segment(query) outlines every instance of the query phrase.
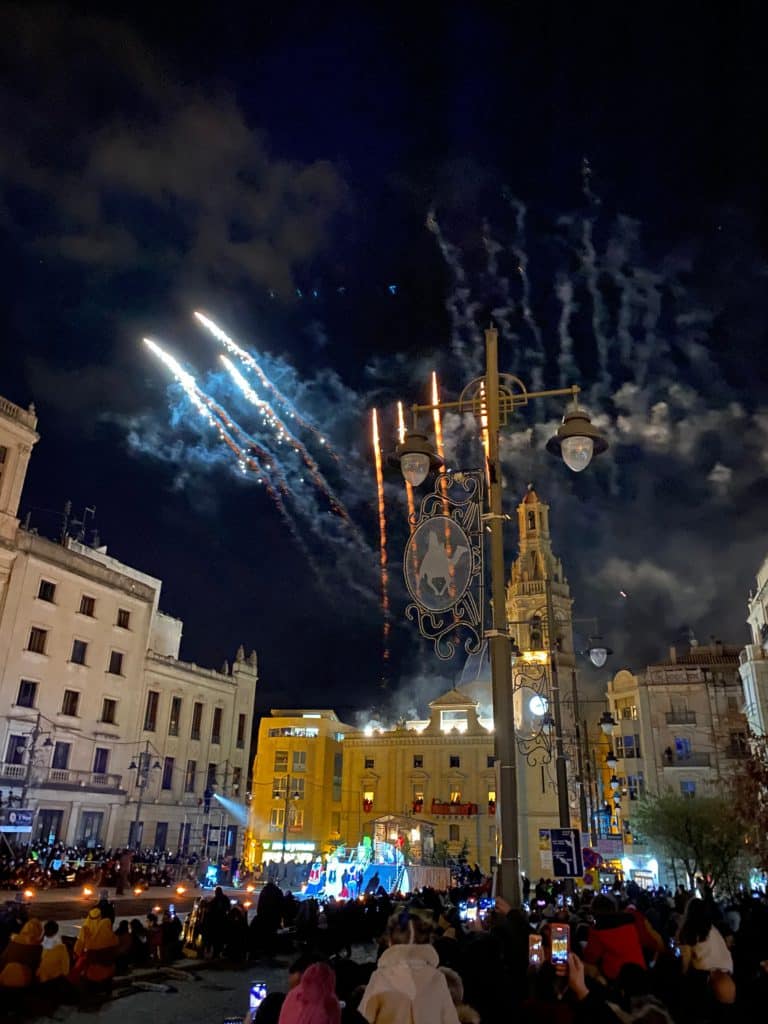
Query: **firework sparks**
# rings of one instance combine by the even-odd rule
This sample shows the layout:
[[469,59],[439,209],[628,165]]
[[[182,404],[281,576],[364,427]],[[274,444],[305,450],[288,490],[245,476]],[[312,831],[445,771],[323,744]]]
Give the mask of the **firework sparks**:
[[[315,425],[300,414],[291,400],[272,382],[254,356],[242,348],[212,320],[196,310],[193,315],[203,326],[250,370],[254,373],[263,387],[272,394],[276,401],[286,410],[288,417],[305,429],[314,434],[321,445],[325,446],[334,459],[338,459],[338,454],[331,449],[326,438]],[[267,408],[271,409],[268,403],[264,403]]]
[[[412,534],[415,528],[415,506],[413,486],[407,481],[405,481],[406,494],[409,526]],[[398,428],[397,433],[399,444],[403,444],[406,437],[406,431],[403,405],[402,401],[397,401]]]
[[381,606],[383,618],[382,638],[383,644],[383,658],[385,662],[389,659],[389,639],[390,629],[388,577],[386,517],[385,508],[383,470],[377,409],[373,408],[372,413],[372,442],[374,457],[377,491],[379,527],[380,557],[380,584]]

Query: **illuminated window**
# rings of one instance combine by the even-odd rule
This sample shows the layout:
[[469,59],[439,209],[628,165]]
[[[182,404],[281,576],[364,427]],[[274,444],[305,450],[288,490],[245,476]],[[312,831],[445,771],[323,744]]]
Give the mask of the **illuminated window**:
[[457,804],[461,803],[461,795],[462,795],[460,790],[454,790],[450,792],[450,804]]
[[495,789],[489,789],[488,794],[488,803],[495,803],[496,799],[496,793]]
[[372,804],[374,799],[374,791],[365,791],[363,794],[364,801]]
[[276,773],[280,772],[285,774],[288,770],[288,750],[275,750],[273,770]]
[[307,752],[304,750],[294,750],[292,758],[292,770],[295,772],[302,772],[306,771],[307,759]]
[[282,830],[285,818],[284,814],[285,810],[284,806],[283,807],[272,808],[270,814],[270,826],[269,824],[270,831],[280,831]]
[[304,826],[304,809],[292,807],[290,810],[291,812],[289,816],[289,831],[301,831]]
[[413,792],[413,801],[419,803],[419,802],[423,803],[424,799],[424,790],[420,787],[414,787]]

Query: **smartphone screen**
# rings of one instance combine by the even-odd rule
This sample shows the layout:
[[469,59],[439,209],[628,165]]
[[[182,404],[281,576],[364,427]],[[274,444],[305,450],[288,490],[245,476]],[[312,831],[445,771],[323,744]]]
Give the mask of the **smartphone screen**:
[[267,983],[263,981],[254,981],[251,986],[249,1000],[249,1008],[252,1013],[260,1006],[267,994]]
[[567,964],[569,951],[569,926],[561,924],[553,924],[550,931],[551,941],[551,961],[555,964]]
[[465,920],[470,921],[476,921],[478,916],[478,909],[477,905],[469,905],[466,910]]
[[543,950],[543,941],[541,936],[531,934],[529,937],[529,964],[532,966],[540,966],[543,962],[544,957]]

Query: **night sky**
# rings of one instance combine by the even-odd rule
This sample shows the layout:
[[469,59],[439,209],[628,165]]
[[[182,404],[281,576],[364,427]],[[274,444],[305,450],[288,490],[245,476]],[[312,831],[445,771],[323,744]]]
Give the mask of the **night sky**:
[[[550,504],[555,549],[564,559],[579,616],[595,616],[616,653],[610,668],[641,668],[687,634],[743,642],[746,597],[764,554],[768,412],[765,394],[768,121],[763,21],[757,4],[731,4],[714,15],[699,5],[605,5],[590,17],[568,4],[213,5],[57,4],[26,2],[0,10],[1,314],[0,393],[21,405],[36,402],[41,433],[21,507],[41,533],[56,535],[63,502],[96,507],[99,535],[114,556],[164,580],[163,608],[185,620],[183,657],[216,667],[242,643],[261,655],[259,706],[336,705],[343,714],[393,701],[401,711],[451,684],[460,665],[442,665],[402,616],[405,600],[398,567],[406,534],[402,489],[393,477],[386,484],[392,612],[391,658],[382,664],[375,483],[369,441],[370,408],[382,409],[384,443],[394,445],[393,402],[425,400],[428,374],[435,367],[448,398],[480,371],[482,329],[492,317],[501,332],[501,366],[533,387],[580,383],[586,404],[611,440],[610,452],[577,478],[543,448],[563,409],[556,402],[526,411],[503,440],[509,512],[531,479]],[[282,449],[221,368],[220,347],[192,318],[201,309],[254,355],[291,404],[324,437],[296,428],[351,522],[336,516],[292,453]],[[285,512],[224,447],[140,341],[146,335],[161,343],[247,431],[279,457],[286,484]],[[480,461],[467,423],[446,420],[448,446],[465,468]],[[596,690],[607,676],[587,669],[588,684]]]

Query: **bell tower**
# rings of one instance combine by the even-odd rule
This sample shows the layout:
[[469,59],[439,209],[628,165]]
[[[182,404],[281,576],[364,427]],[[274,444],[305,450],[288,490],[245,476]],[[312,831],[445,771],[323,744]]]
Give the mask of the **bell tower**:
[[540,500],[533,487],[529,485],[526,495],[518,507],[519,555],[512,565],[506,596],[507,618],[510,623],[523,623],[509,626],[522,652],[549,649],[549,625],[547,621],[547,602],[546,585],[549,584],[554,614],[554,638],[560,653],[558,664],[567,670],[573,667],[572,599],[561,561],[552,551],[549,522],[549,506]]
[[0,544],[13,541],[18,527],[18,509],[32,448],[39,439],[36,429],[37,419],[34,404],[25,410],[0,396]]

